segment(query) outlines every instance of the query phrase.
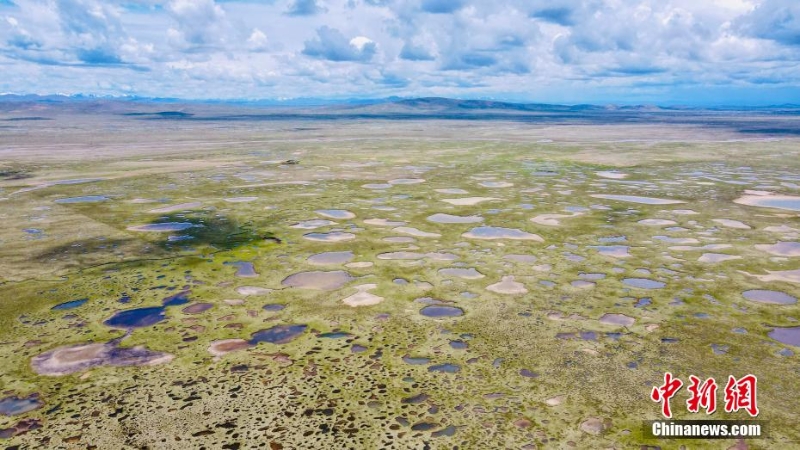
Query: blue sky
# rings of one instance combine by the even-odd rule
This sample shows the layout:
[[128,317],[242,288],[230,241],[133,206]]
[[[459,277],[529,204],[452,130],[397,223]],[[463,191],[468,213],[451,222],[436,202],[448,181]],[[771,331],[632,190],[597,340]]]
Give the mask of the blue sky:
[[0,93],[77,93],[201,99],[381,98],[391,96],[439,96],[561,103],[641,103],[713,105],[800,103],[800,0],[167,0],[0,0]]

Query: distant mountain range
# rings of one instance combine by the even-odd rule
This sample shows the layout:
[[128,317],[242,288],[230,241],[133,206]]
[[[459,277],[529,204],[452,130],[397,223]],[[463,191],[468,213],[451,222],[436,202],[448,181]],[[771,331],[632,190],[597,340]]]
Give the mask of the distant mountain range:
[[614,111],[624,110],[631,111],[658,111],[677,108],[664,108],[656,106],[641,105],[631,106],[622,106],[610,105],[604,106],[588,104],[567,105],[536,103],[517,103],[488,100],[467,100],[439,97],[425,97],[406,99],[381,101],[371,105],[361,105],[349,107],[352,109],[373,110],[380,112],[392,111],[409,113],[414,112],[472,112],[485,111],[500,112],[505,111],[517,113],[522,112],[538,113],[569,112]]
[[444,98],[440,97],[374,99],[370,100],[335,100],[295,99],[290,101],[262,100],[233,101],[213,100],[187,100],[167,98],[109,97],[82,95],[0,95],[0,129],[31,126],[32,121],[47,121],[78,115],[94,115],[103,120],[223,122],[359,121],[370,120],[399,121],[405,120],[508,121],[531,124],[592,124],[596,125],[641,124],[677,124],[734,129],[742,133],[770,136],[800,136],[800,105],[790,104],[761,107],[698,108],[673,106],[633,105],[594,105],[588,104],[568,105],[509,102],[490,100]]
[[[126,96],[62,95],[38,95],[0,94],[0,111],[27,109],[38,110],[51,108],[84,112],[153,113],[179,113],[188,110],[219,110],[224,107],[229,113],[232,106],[242,108],[249,113],[268,113],[275,108],[285,113],[288,109],[298,113],[386,115],[391,114],[409,115],[420,114],[492,114],[593,113],[648,113],[690,111],[694,112],[711,111],[753,111],[800,112],[800,104],[788,104],[764,106],[699,108],[695,107],[643,105],[603,105],[583,104],[571,105],[532,103],[519,103],[489,100],[458,99],[441,97],[327,100],[310,98],[285,100],[189,100],[173,98],[154,98]],[[166,105],[170,105],[169,111],[163,111]]]

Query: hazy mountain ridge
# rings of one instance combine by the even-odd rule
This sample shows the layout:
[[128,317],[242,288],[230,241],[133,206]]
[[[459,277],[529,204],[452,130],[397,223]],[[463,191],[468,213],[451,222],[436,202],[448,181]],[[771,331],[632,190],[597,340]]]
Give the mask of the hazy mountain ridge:
[[171,98],[153,98],[134,96],[102,96],[78,94],[72,95],[0,94],[0,111],[23,110],[41,110],[46,107],[85,112],[151,113],[162,112],[182,112],[186,109],[201,109],[239,108],[268,113],[272,110],[327,114],[339,112],[366,114],[383,114],[477,113],[583,113],[628,112],[729,111],[800,112],[800,104],[788,104],[764,106],[724,107],[695,107],[648,105],[613,105],[577,104],[571,105],[540,103],[521,103],[495,100],[436,97],[325,100],[312,98],[283,100],[198,100]]

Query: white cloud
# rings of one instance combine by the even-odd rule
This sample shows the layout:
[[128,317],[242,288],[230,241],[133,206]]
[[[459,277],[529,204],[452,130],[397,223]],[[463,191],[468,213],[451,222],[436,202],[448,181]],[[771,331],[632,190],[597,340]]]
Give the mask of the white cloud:
[[[663,97],[683,86],[743,86],[758,89],[765,84],[799,88],[800,74],[792,70],[800,60],[800,4],[795,0],[506,0],[351,0],[344,2],[309,0],[238,1],[190,0],[28,0],[13,6],[0,2],[0,57],[4,73],[0,85],[2,91],[114,91],[169,96],[206,96],[212,84],[214,96],[253,97],[345,95],[362,96],[406,95],[509,96],[560,96],[564,102],[586,93],[587,98],[637,93]],[[65,68],[57,72],[45,69],[54,64]]]
[[225,35],[229,28],[229,24],[224,9],[213,0],[171,0],[166,8],[177,24],[177,28],[172,28],[171,37],[178,38],[178,41],[187,47],[215,47],[223,45],[225,40]]
[[362,36],[355,37],[349,40],[338,30],[325,26],[317,29],[317,37],[305,42],[305,46],[303,50],[303,54],[313,57],[339,62],[352,61],[369,61],[376,54],[377,47],[374,41]]

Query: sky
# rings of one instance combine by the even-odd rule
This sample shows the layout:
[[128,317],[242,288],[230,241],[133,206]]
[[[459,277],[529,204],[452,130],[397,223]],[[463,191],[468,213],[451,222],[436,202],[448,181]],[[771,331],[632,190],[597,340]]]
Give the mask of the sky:
[[435,96],[496,99],[520,102],[719,105],[743,105],[800,103],[800,0],[105,0],[0,0],[0,93],[127,95],[197,99],[336,99]]

